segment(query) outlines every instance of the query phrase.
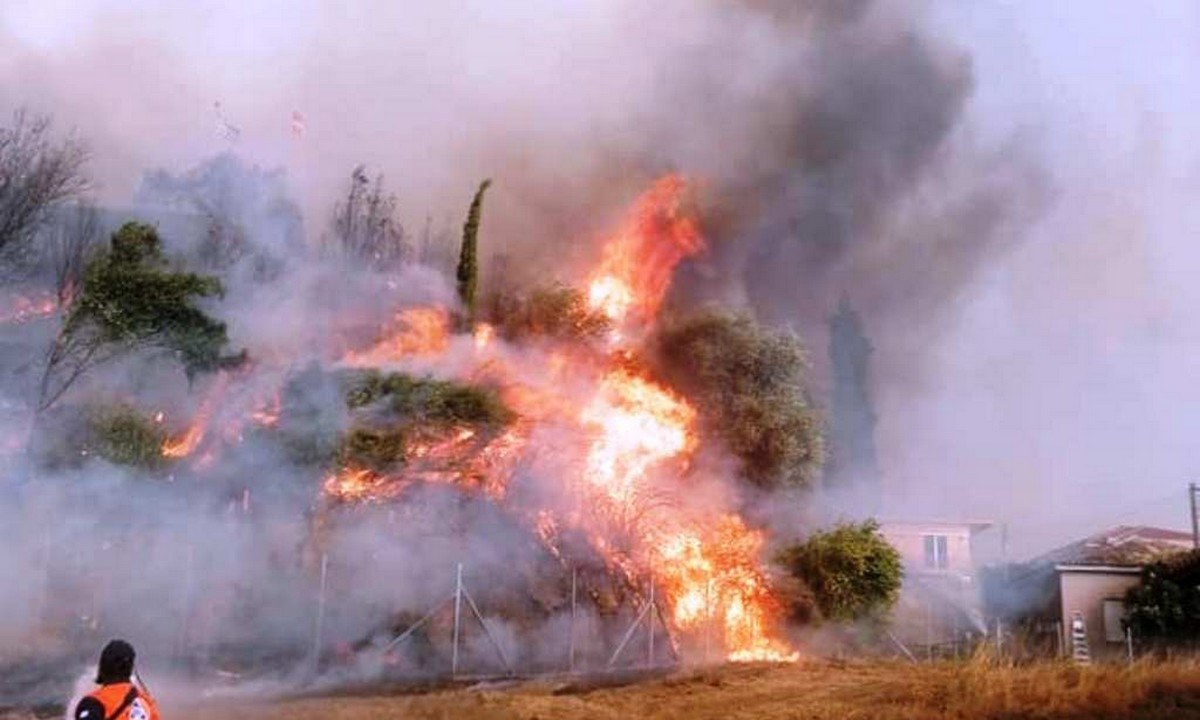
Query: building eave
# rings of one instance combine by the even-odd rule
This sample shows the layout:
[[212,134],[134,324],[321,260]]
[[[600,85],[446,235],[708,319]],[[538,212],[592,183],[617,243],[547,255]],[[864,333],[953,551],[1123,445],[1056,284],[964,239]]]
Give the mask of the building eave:
[[1085,573],[1108,574],[1117,574],[1140,575],[1144,567],[1140,565],[1091,565],[1069,564],[1058,564],[1053,567],[1057,572],[1064,573]]

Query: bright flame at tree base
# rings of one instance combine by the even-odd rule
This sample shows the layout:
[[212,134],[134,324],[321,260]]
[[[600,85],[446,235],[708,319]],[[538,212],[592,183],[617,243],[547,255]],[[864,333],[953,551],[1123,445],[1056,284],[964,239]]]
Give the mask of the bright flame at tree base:
[[[764,533],[743,524],[733,499],[706,501],[695,496],[698,485],[724,486],[724,480],[694,465],[700,441],[696,411],[686,400],[629,367],[624,358],[639,349],[633,343],[650,332],[677,263],[704,249],[697,222],[683,207],[688,183],[674,174],[658,181],[634,203],[632,211],[605,245],[598,267],[587,279],[586,302],[612,322],[607,355],[595,349],[548,343],[510,353],[488,324],[477,326],[469,335],[453,336],[449,314],[441,308],[410,308],[397,312],[384,337],[366,350],[348,352],[342,363],[350,367],[416,364],[494,384],[521,419],[514,427],[492,436],[457,427],[407,440],[404,466],[390,473],[346,466],[328,476],[322,488],[331,503],[383,502],[398,499],[415,483],[443,483],[483,495],[515,511],[558,557],[555,538],[567,529],[583,532],[614,574],[623,576],[631,588],[643,588],[650,576],[673,634],[693,638],[712,632],[730,662],[793,662],[799,655],[774,635],[782,614],[762,565]],[[532,428],[553,428],[555,458],[569,458],[566,472],[557,464],[553,472],[574,479],[555,488],[564,495],[541,506],[514,506],[523,495],[508,492],[518,463],[536,463],[540,453]]]

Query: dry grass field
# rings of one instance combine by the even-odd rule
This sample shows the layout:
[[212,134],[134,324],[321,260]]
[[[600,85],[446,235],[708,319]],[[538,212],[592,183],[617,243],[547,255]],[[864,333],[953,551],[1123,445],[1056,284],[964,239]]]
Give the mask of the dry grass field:
[[1002,719],[1200,718],[1200,665],[1193,662],[1148,663],[1080,668],[1063,664],[1000,666],[982,661],[921,665],[894,663],[813,661],[790,666],[733,666],[679,674],[620,687],[586,688],[568,683],[522,683],[506,687],[480,686],[419,694],[351,695],[253,703],[220,703],[169,708],[165,720],[385,720],[390,718],[464,720],[621,720],[632,718],[674,720],[807,718],[815,720],[960,718],[973,720]]

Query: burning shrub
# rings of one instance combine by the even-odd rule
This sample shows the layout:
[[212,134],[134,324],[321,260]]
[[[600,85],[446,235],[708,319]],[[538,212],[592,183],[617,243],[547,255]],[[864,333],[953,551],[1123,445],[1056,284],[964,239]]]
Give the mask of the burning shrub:
[[745,477],[762,488],[790,485],[806,486],[813,481],[824,457],[820,419],[809,398],[804,383],[807,363],[801,342],[791,333],[771,332],[747,316],[712,310],[678,320],[665,326],[657,336],[654,347],[658,370],[665,380],[693,402],[709,426],[741,461]]
[[394,429],[369,428],[353,428],[343,439],[337,454],[339,464],[344,466],[363,467],[377,471],[381,471],[404,460],[406,446],[404,430]]
[[171,461],[162,454],[162,445],[168,438],[167,429],[128,403],[94,403],[86,406],[64,405],[40,416],[40,430],[36,435],[38,441],[31,446],[32,454],[40,466],[52,470],[81,467],[90,457],[97,456],[116,464],[147,470],[161,470]]
[[831,530],[816,532],[803,543],[791,546],[781,551],[777,559],[791,574],[810,589],[817,607],[825,618],[846,621],[864,618],[880,619],[897,600],[903,574],[900,554],[879,534],[877,522],[871,520],[861,523],[841,523]]
[[477,425],[491,427],[503,426],[511,421],[514,415],[491,389],[431,378],[417,378],[401,373],[384,374],[373,370],[357,371],[344,380],[346,405],[351,409],[363,408],[387,398],[389,410],[406,421],[432,423],[442,425]]
[[590,306],[584,293],[572,287],[558,284],[552,286],[537,288],[526,296],[503,294],[495,296],[490,303],[490,316],[503,335],[513,341],[529,337],[542,336],[569,341],[588,340],[602,337],[612,328],[612,322],[606,314]]
[[160,469],[168,463],[161,450],[168,436],[162,426],[133,407],[124,403],[97,407],[90,411],[88,420],[90,440],[88,444],[91,452],[113,463],[151,470]]

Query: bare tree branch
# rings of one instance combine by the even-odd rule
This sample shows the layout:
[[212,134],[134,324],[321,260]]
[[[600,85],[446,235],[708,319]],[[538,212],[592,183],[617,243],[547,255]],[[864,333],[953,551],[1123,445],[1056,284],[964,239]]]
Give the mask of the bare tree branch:
[[27,250],[32,238],[46,223],[54,206],[82,194],[89,185],[81,172],[89,156],[86,148],[72,136],[60,141],[51,137],[51,123],[48,117],[31,115],[24,110],[14,112],[12,126],[0,129],[0,255],[11,262]]
[[97,210],[89,204],[79,203],[64,212],[52,228],[47,239],[45,249],[53,271],[57,298],[60,306],[67,306],[79,286],[90,249],[97,247],[102,238],[102,230]]
[[405,229],[397,217],[397,202],[395,196],[385,193],[382,174],[371,183],[362,165],[354,169],[344,201],[336,205],[332,225],[334,240],[344,254],[369,266],[380,270],[393,268],[410,259],[411,254]]

